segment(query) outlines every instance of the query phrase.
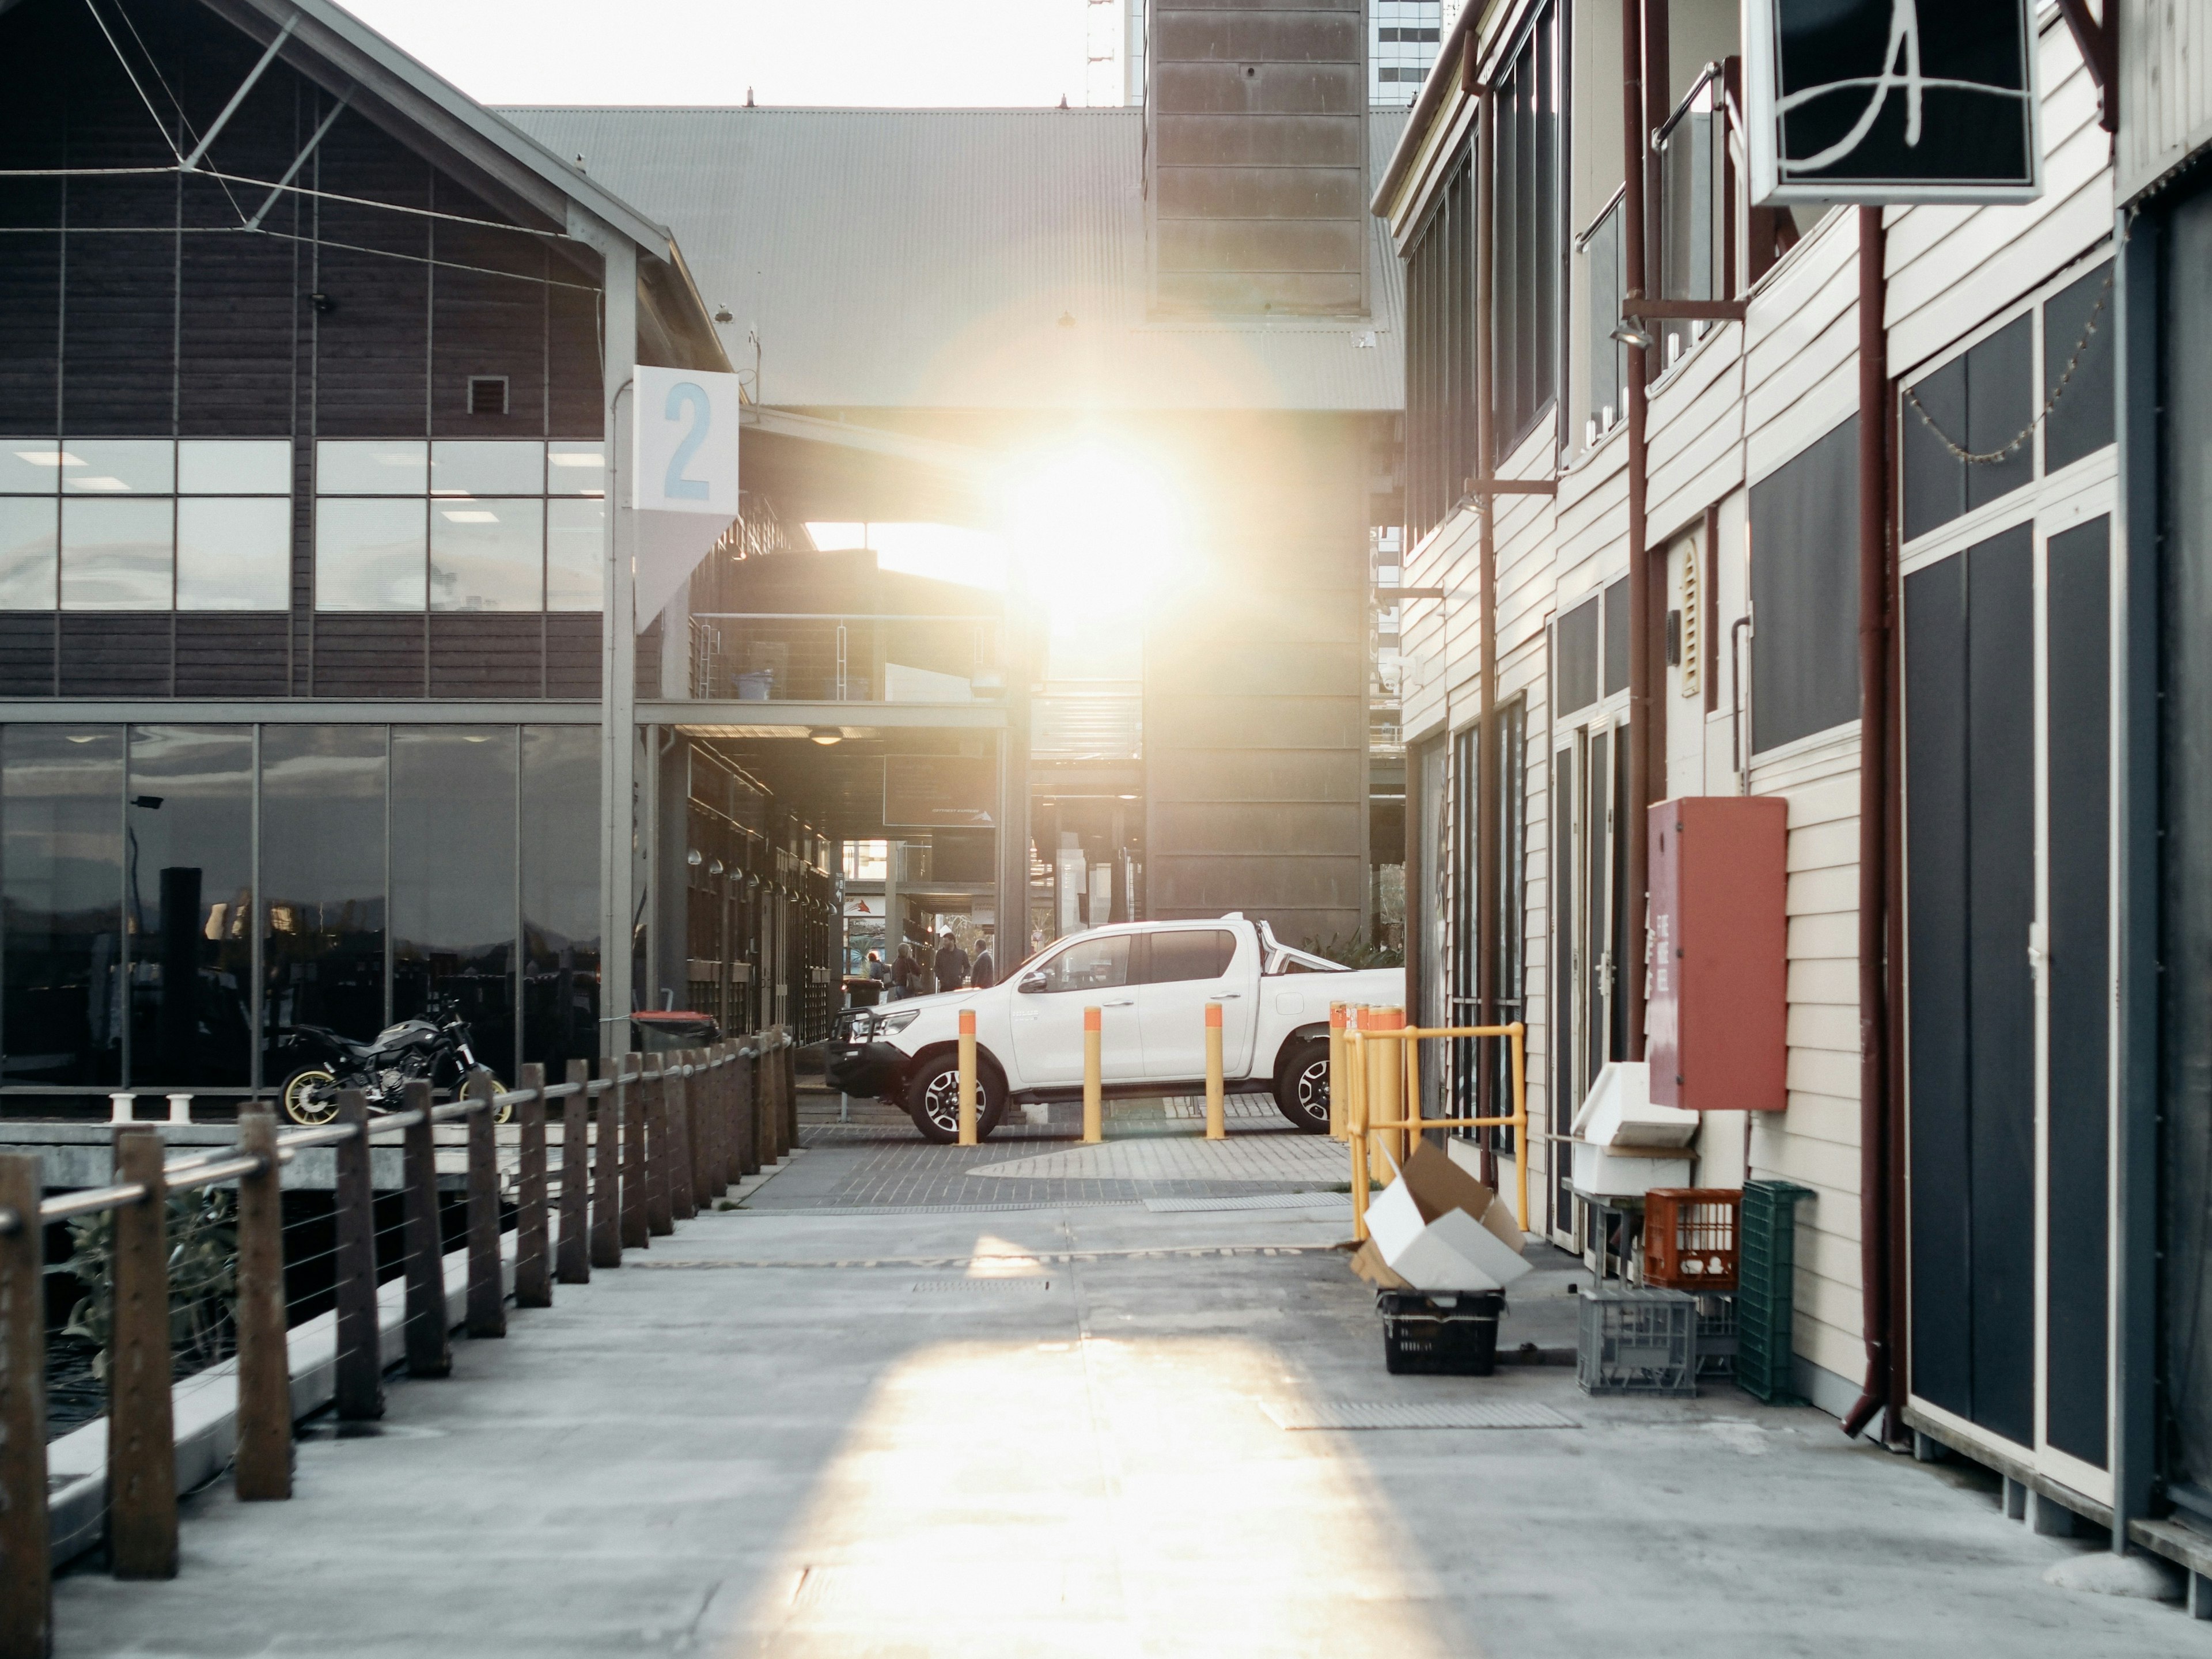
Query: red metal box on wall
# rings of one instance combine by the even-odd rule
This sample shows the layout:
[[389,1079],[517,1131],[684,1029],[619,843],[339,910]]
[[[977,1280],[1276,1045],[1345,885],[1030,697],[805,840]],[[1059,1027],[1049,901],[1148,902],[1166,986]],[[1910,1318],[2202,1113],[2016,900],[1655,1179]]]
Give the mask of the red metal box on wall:
[[1650,923],[1646,1024],[1650,1099],[1656,1103],[1694,1110],[1783,1109],[1786,1104],[1786,801],[1778,797],[1684,797],[1651,805],[1647,821]]

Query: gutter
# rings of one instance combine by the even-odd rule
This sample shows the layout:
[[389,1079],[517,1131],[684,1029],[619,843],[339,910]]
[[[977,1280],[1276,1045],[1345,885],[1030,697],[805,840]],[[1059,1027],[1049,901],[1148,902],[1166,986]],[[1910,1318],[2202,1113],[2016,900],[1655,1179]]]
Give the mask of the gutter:
[[1462,8],[1444,38],[1398,138],[1391,156],[1370,199],[1370,215],[1387,219],[1391,216],[1389,204],[1419,158],[1424,138],[1440,107],[1451,94],[1465,92],[1475,81],[1475,55],[1479,46],[1480,25],[1496,8],[1468,2]]
[[[1624,836],[1626,920],[1624,960],[1615,965],[1617,994],[1626,999],[1626,1060],[1644,1060],[1648,916],[1648,808],[1650,803],[1654,749],[1664,766],[1664,739],[1654,740],[1657,711],[1651,692],[1652,583],[1647,538],[1649,348],[1627,344],[1626,466],[1629,640],[1629,731],[1626,811],[1616,833]],[[1624,315],[1645,297],[1650,281],[1647,232],[1648,135],[1652,126],[1645,88],[1646,0],[1620,0],[1624,101],[1623,154]]]

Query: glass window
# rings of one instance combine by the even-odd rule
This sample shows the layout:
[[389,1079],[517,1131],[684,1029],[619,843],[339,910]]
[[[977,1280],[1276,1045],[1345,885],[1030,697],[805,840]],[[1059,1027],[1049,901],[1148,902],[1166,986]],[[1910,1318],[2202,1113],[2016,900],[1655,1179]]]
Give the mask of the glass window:
[[317,443],[316,489],[320,495],[422,495],[428,488],[428,444],[422,441],[321,441]]
[[1842,725],[1859,714],[1857,548],[1857,416],[1852,416],[1749,491],[1751,599],[1757,623],[1751,634],[1751,746],[1754,754]]
[[55,440],[17,437],[0,437],[0,493],[55,493],[58,489],[59,474],[64,464],[62,450]]
[[1090,991],[1125,986],[1127,981],[1131,935],[1114,934],[1078,940],[1039,969],[1045,982],[1041,988],[1048,993]]
[[129,946],[131,999],[130,1081],[135,1085],[246,1086],[252,1085],[252,736],[249,726],[142,726],[130,729],[125,813],[125,930]]
[[478,611],[538,610],[543,605],[544,504],[541,500],[434,501],[431,505],[430,605],[433,610]]
[[291,572],[292,507],[287,497],[185,498],[178,502],[176,604],[179,610],[222,611],[283,611],[288,609]]
[[541,495],[545,489],[545,447],[543,443],[507,441],[440,441],[431,446],[431,490],[433,494],[489,495]]
[[0,734],[0,824],[4,824],[4,1020],[5,1080],[11,1084],[112,1085],[120,1077],[121,1048],[123,739],[121,727],[9,724]]
[[599,736],[597,726],[527,726],[521,732],[522,799],[521,844],[524,944],[526,955],[524,1059],[545,1065],[550,1078],[560,1081],[570,1058],[597,1058],[600,960],[599,860]]
[[2045,469],[2052,472],[2114,441],[2114,319],[2112,298],[2112,266],[2109,259],[2052,296],[2043,307],[2045,397],[2057,397],[2046,422]]
[[165,495],[173,492],[174,483],[174,444],[171,440],[109,439],[74,439],[67,441],[60,470],[64,492],[106,495],[126,494]]
[[178,443],[177,487],[180,494],[233,495],[290,495],[292,486],[293,453],[289,440],[252,441],[186,440]]
[[514,1079],[516,1058],[515,978],[517,848],[517,735],[515,727],[394,727],[392,742],[392,900],[393,927],[392,1015],[398,1020],[424,1014],[437,1002],[451,1000],[471,1026],[474,1051],[506,1081]]
[[326,611],[421,611],[425,607],[427,574],[427,503],[419,497],[410,501],[319,500],[316,505],[316,609]]
[[547,494],[559,495],[605,495],[606,468],[604,445],[599,442],[556,441],[548,445]]
[[596,611],[603,607],[605,559],[605,502],[600,500],[556,500],[547,502],[546,574],[546,608],[554,611]]
[[61,603],[64,610],[168,610],[173,600],[174,508],[171,500],[65,500],[62,509]]
[[0,497],[0,611],[52,611],[57,606],[58,504],[50,497]]
[[279,1085],[297,1064],[285,1037],[295,1025],[318,1024],[358,1041],[373,1036],[386,1023],[386,733],[379,726],[270,725],[262,735],[261,863],[264,938],[265,1083]]
[[1216,980],[1226,972],[1235,951],[1235,936],[1226,930],[1180,930],[1152,933],[1146,983],[1161,983]]

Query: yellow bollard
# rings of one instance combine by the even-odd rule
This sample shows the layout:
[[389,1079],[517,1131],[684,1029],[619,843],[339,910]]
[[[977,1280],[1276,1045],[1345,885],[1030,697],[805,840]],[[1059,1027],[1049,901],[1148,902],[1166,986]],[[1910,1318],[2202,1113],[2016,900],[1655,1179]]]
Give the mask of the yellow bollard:
[[1224,1053],[1223,1006],[1218,1002],[1208,1002],[1205,1011],[1206,1079],[1206,1138],[1210,1140],[1226,1139],[1224,1073]]
[[1328,1059],[1329,1125],[1331,1136],[1341,1141],[1346,1138],[1345,1108],[1346,1082],[1345,1052],[1347,1042],[1348,1006],[1341,1002],[1331,1002],[1329,1013]]
[[962,1011],[958,1017],[958,1146],[977,1146],[976,1062],[975,1015],[972,1011]]
[[1364,1243],[1369,1237],[1365,1218],[1370,1185],[1365,1081],[1367,1056],[1365,1037],[1353,1037],[1348,1030],[1345,1037],[1346,1091],[1344,1108],[1344,1121],[1350,1146],[1352,1173],[1352,1194],[1355,1240]]
[[1525,1081],[1525,1024],[1516,1021],[1509,1026],[1514,1097],[1514,1126],[1516,1172],[1518,1224],[1524,1233],[1528,1231],[1529,1147]]
[[[1403,1097],[1404,1042],[1393,1039],[1378,1042],[1375,1046],[1380,1051],[1370,1097],[1386,1114]],[[1401,1168],[1409,1152],[1404,1129],[1383,1130],[1383,1145],[1394,1168]],[[1370,1028],[1383,1031],[1401,1030],[1407,1022],[1403,1009],[1384,1007],[1370,1010]]]
[[1084,1012],[1083,1144],[1097,1144],[1103,1142],[1102,1028],[1103,1009],[1088,1006]]

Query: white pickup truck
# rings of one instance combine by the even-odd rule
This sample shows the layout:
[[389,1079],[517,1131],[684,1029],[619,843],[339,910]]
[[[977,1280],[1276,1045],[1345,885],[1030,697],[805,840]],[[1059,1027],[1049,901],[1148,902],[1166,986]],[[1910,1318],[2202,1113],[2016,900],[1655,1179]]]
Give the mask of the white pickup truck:
[[1224,1077],[1231,1089],[1268,1088],[1284,1115],[1300,1130],[1322,1133],[1328,1125],[1327,1026],[1331,1002],[1403,1006],[1403,969],[1352,969],[1279,944],[1267,926],[1234,913],[1217,920],[1152,922],[1096,928],[1054,943],[993,988],[938,994],[842,1013],[823,1054],[827,1083],[848,1094],[880,1098],[905,1109],[927,1139],[950,1143],[957,1138],[958,1014],[975,1013],[979,1081],[977,1135],[988,1136],[1012,1102],[1079,1098],[1084,1079],[1084,1010],[1102,1009],[1102,1084],[1108,1096],[1196,1092],[1204,1086],[1206,1005],[1223,1005]]

